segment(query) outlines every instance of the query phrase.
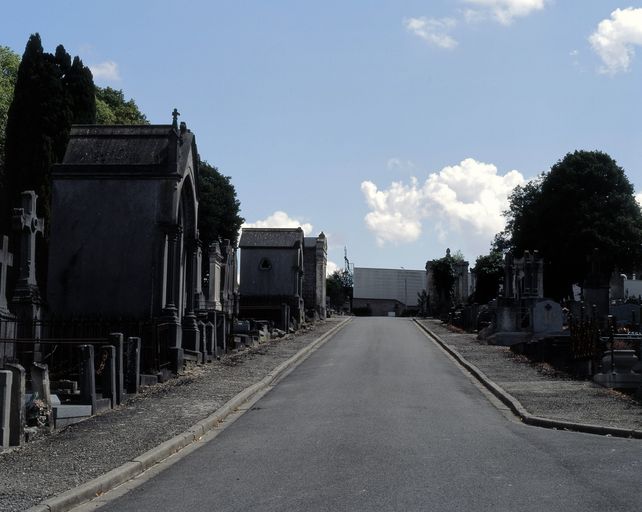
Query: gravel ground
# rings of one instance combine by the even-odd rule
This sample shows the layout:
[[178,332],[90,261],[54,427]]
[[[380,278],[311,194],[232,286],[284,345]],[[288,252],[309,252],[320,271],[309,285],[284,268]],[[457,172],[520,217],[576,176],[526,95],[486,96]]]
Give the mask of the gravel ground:
[[512,353],[509,348],[483,344],[476,340],[476,335],[451,331],[441,322],[429,319],[420,321],[447,344],[456,350],[468,361],[477,367],[489,378],[513,396],[533,415],[558,420],[631,429],[642,430],[642,405],[628,395],[602,387],[590,381],[574,380],[567,375],[546,364],[532,363],[525,357]]
[[53,495],[60,493],[108,472],[189,428],[215,411],[244,389],[265,377],[273,369],[336,325],[342,318],[331,318],[308,329],[236,354],[230,354],[211,364],[191,366],[180,376],[162,384],[146,388],[117,409],[106,412],[60,430],[17,449],[0,453],[0,511],[18,511],[26,509]]

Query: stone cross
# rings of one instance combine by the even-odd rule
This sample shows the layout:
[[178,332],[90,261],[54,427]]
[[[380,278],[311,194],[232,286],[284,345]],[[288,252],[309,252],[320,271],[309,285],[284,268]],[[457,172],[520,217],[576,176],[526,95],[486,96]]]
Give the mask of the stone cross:
[[178,124],[177,119],[180,114],[176,108],[173,109],[172,116],[173,120],[172,125],[173,128],[178,131]]
[[8,267],[13,265],[13,255],[9,251],[8,245],[9,239],[5,234],[2,238],[2,245],[0,245],[0,311],[7,311],[6,287],[7,285],[7,271]]
[[20,244],[21,249],[19,269],[19,277],[16,288],[19,289],[33,289],[37,287],[35,268],[36,235],[44,232],[44,223],[43,219],[37,217],[36,212],[37,196],[34,191],[30,190],[22,192],[21,196],[22,200],[22,208],[14,208],[12,221],[14,230],[20,232]]

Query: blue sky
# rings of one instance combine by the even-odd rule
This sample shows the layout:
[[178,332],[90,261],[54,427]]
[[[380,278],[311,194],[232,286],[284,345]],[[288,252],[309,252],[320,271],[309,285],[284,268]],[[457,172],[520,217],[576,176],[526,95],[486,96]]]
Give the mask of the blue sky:
[[324,231],[329,237],[329,260],[342,266],[344,245],[356,266],[422,269],[426,260],[442,256],[447,248],[461,251],[470,262],[487,252],[493,235],[502,228],[501,212],[512,187],[546,170],[569,151],[601,149],[618,161],[639,193],[642,189],[642,55],[642,2],[601,0],[352,0],[316,2],[296,1],[90,1],[14,2],[4,6],[0,42],[21,54],[30,34],[38,31],[48,52],[60,44],[94,70],[96,84],[121,89],[137,103],[152,123],[169,123],[174,106],[196,136],[200,155],[233,179],[248,224],[278,226],[293,222],[304,225],[309,235]]

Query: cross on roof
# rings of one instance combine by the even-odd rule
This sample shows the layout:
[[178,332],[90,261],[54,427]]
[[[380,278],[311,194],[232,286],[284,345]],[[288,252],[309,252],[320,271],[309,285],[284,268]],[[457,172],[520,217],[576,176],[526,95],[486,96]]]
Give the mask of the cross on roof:
[[178,124],[177,119],[180,114],[176,108],[173,109],[172,115],[173,119],[172,126],[175,130],[178,130]]
[[13,256],[9,251],[9,241],[8,236],[4,235],[2,238],[2,244],[0,247],[0,311],[7,308],[6,292],[7,276],[7,271],[8,267],[13,265]]

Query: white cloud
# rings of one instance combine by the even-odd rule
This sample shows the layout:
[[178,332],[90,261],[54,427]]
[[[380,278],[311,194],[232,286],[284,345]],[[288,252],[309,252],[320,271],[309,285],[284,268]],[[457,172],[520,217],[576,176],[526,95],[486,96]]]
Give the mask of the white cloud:
[[638,204],[642,207],[642,192],[639,192],[635,194],[635,198]]
[[482,9],[482,11],[471,9],[465,11],[465,17],[467,21],[476,21],[485,18],[487,13],[501,23],[507,25],[511,23],[515,18],[527,16],[534,12],[544,8],[548,0],[463,0],[467,3]]
[[330,276],[331,275],[337,270],[339,270],[339,268],[337,264],[330,260],[327,260],[326,269],[326,276]]
[[422,17],[417,18],[408,18],[403,20],[404,25],[408,31],[430,43],[440,48],[449,49],[455,48],[458,43],[449,33],[457,24],[456,20],[449,18],[437,19]]
[[399,171],[412,170],[416,168],[413,162],[409,160],[405,160],[398,158],[394,157],[388,159],[387,164],[387,168],[390,170],[395,170]]
[[603,63],[600,72],[611,74],[629,70],[632,59],[635,53],[635,46],[642,45],[642,8],[629,8],[623,9],[617,9],[611,13],[611,17],[600,22],[596,30],[589,38],[591,46],[601,59]]
[[301,222],[299,220],[290,218],[288,214],[282,211],[276,211],[264,220],[259,220],[252,223],[244,223],[241,228],[292,228],[301,227],[306,235],[312,234],[313,230],[313,224]]
[[119,81],[121,78],[119,73],[118,64],[113,61],[106,61],[95,65],[89,66],[90,69],[94,78],[95,79],[109,81]]
[[477,237],[489,241],[492,236],[503,229],[506,224],[501,212],[508,206],[508,196],[515,186],[527,183],[522,174],[514,170],[499,176],[496,166],[467,158],[457,165],[445,167],[439,172],[433,173],[422,183],[413,177],[409,184],[394,181],[387,190],[380,190],[373,182],[365,181],[361,184],[362,192],[371,211],[365,217],[366,226],[375,234],[378,245],[415,242],[422,234],[422,222],[429,219],[441,240],[445,240],[450,233],[464,234],[468,237]]

